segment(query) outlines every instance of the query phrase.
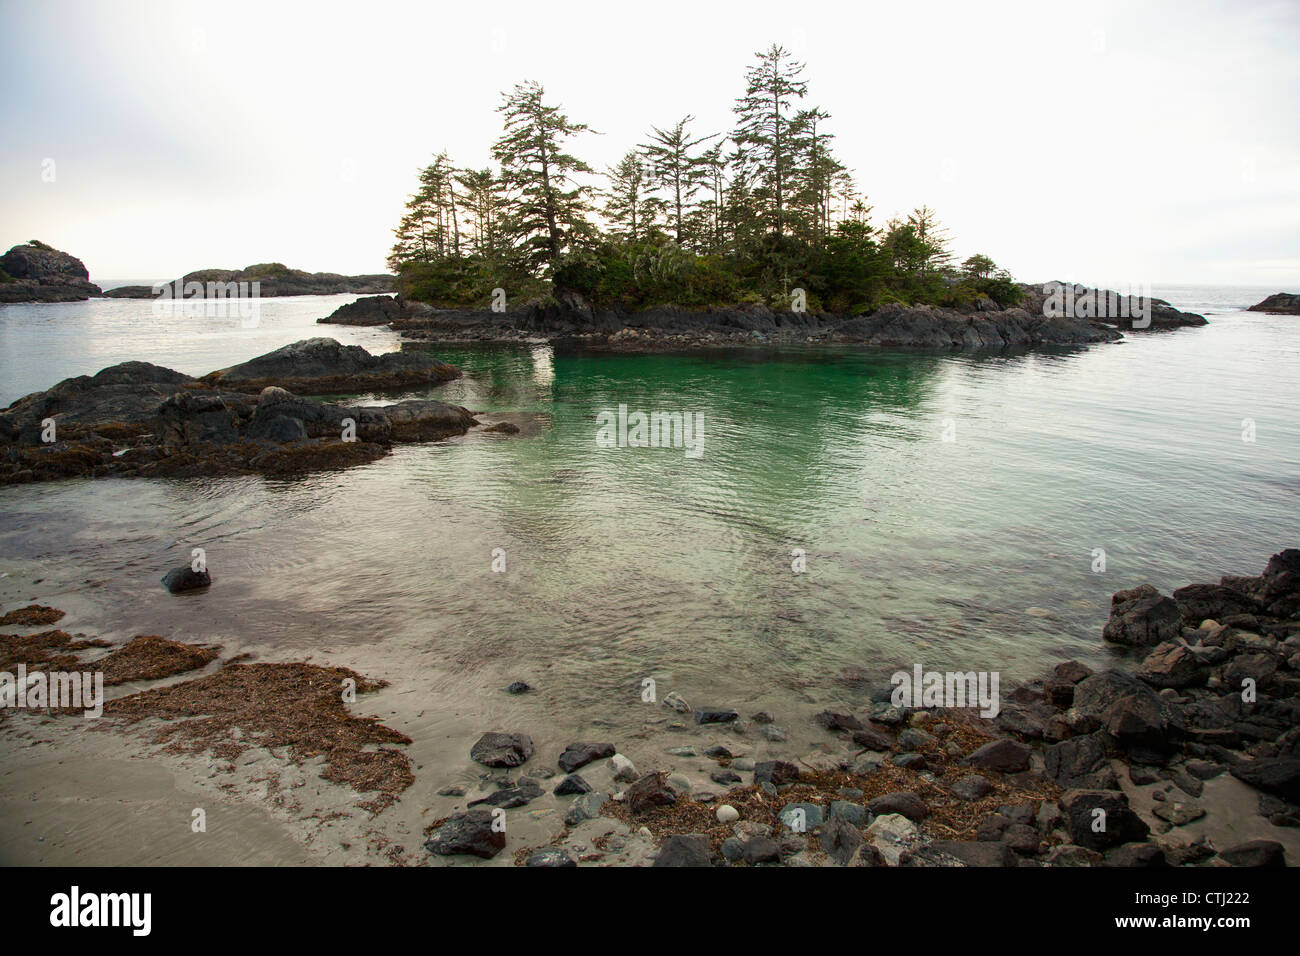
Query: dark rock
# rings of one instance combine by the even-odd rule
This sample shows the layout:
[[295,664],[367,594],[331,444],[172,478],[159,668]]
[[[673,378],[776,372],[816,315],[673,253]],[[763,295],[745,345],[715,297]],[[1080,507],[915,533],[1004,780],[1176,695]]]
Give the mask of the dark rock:
[[555,795],[574,795],[592,792],[592,787],[584,778],[574,772],[564,777],[553,791]]
[[867,805],[868,811],[875,816],[893,813],[900,814],[915,823],[921,823],[930,813],[923,800],[915,793],[908,791],[902,791],[884,794],[869,801]]
[[1300,295],[1284,293],[1278,293],[1269,296],[1261,302],[1249,307],[1249,311],[1288,315],[1300,315]]
[[798,782],[800,773],[797,766],[787,761],[775,760],[759,762],[755,765],[754,778],[757,783],[767,782],[779,787],[788,784]]
[[759,836],[754,836],[743,845],[742,857],[747,864],[753,866],[768,864],[779,864],[781,860],[780,846],[770,838]]
[[700,834],[670,835],[663,843],[655,859],[654,867],[706,867],[711,866],[708,837]]
[[969,841],[935,841],[930,844],[931,850],[956,858],[969,867],[1011,867],[1017,865],[1017,860],[1011,847],[1001,842]]
[[1186,645],[1168,642],[1157,646],[1150,652],[1137,671],[1138,678],[1153,686],[1163,688],[1183,688],[1205,685],[1209,670]]
[[814,721],[828,731],[860,731],[865,729],[861,722],[850,714],[838,713],[827,710],[815,716]]
[[828,823],[822,830],[820,837],[821,844],[826,853],[841,866],[848,865],[854,854],[865,841],[858,829],[844,817],[838,814],[833,814]]
[[1232,766],[1230,771],[1233,776],[1258,789],[1274,794],[1294,803],[1300,803],[1300,759],[1289,757],[1259,758]]
[[1075,685],[1093,674],[1092,670],[1080,662],[1071,660],[1056,665],[1053,669],[1053,678],[1062,682]]
[[1286,865],[1285,852],[1284,847],[1279,842],[1263,840],[1252,840],[1228,848],[1219,852],[1219,857],[1234,866],[1243,867],[1280,867]]
[[534,751],[532,739],[524,734],[489,732],[482,735],[478,741],[471,747],[470,757],[475,761],[488,767],[516,767],[521,765],[531,757]]
[[613,743],[592,743],[576,742],[568,745],[558,760],[558,766],[566,773],[571,773],[584,766],[596,760],[612,757],[616,751]]
[[1218,584],[1192,584],[1174,591],[1172,595],[1181,612],[1183,622],[1194,627],[1207,619],[1221,620],[1225,617],[1238,614],[1253,614],[1261,609],[1257,601],[1241,591]]
[[1001,841],[1017,853],[1029,855],[1039,852],[1041,845],[1038,832],[1034,827],[1021,823],[1014,823],[1003,832]]
[[983,769],[1006,773],[1013,773],[1028,770],[1031,751],[1029,747],[1015,740],[1004,738],[984,745],[962,760],[967,765]]
[[515,681],[506,687],[506,692],[515,695],[526,693],[534,690],[531,686],[522,681]]
[[666,782],[666,774],[659,772],[653,772],[644,775],[625,790],[624,801],[633,814],[642,815],[658,807],[674,805],[677,801],[678,795],[675,789]]
[[27,244],[14,246],[0,260],[0,303],[27,302],[57,302],[80,301],[102,294],[100,287],[89,282],[88,272],[81,260],[36,241]]
[[1127,796],[1117,791],[1095,790],[1069,790],[1061,797],[1061,807],[1071,839],[1075,844],[1097,850],[1102,850],[1127,843],[1145,840],[1149,833],[1149,826],[1129,808]]
[[600,791],[593,791],[589,793],[580,794],[573,800],[565,814],[564,820],[565,824],[571,827],[598,816],[601,808],[608,801],[608,795]]
[[1060,743],[1046,747],[1043,751],[1046,775],[1066,789],[1117,789],[1118,783],[1107,754],[1106,738],[1101,732],[1071,738]]
[[524,778],[517,786],[500,789],[488,796],[469,802],[468,806],[472,807],[483,804],[508,809],[514,808],[525,805],[543,794],[542,788],[532,778]]
[[163,577],[162,582],[169,592],[174,594],[209,587],[212,582],[211,576],[208,570],[194,571],[190,564],[170,571]]
[[972,801],[980,799],[992,791],[992,784],[985,778],[979,775],[972,774],[961,777],[952,784],[951,789],[953,793],[963,800]]
[[739,714],[733,710],[710,708],[701,708],[696,711],[696,723],[701,724],[730,723],[735,721],[739,718]]
[[267,386],[278,386],[296,394],[312,395],[343,393],[435,385],[459,377],[460,371],[425,352],[393,352],[374,356],[359,346],[345,346],[331,338],[319,337],[296,342],[246,362],[205,376],[203,380],[211,385],[243,392],[259,392]]
[[720,768],[710,773],[710,780],[723,786],[731,786],[741,782],[742,778],[739,774],[728,768]]
[[505,833],[493,829],[493,811],[485,809],[473,809],[449,817],[433,834],[425,844],[426,849],[437,855],[472,855],[487,859],[494,857],[506,845]]
[[366,297],[362,297],[335,310],[330,316],[316,320],[320,324],[335,324],[355,326],[373,326],[386,325],[403,314],[402,303],[396,298],[390,295],[377,295]]
[[1182,619],[1180,609],[1175,601],[1162,595],[1151,585],[1144,584],[1135,588],[1113,594],[1109,620],[1103,630],[1103,637],[1107,642],[1136,646],[1152,645],[1174,640],[1179,636]]
[[889,751],[894,743],[888,735],[872,727],[864,727],[852,733],[851,738],[854,744],[866,750],[879,751]]
[[1144,842],[1134,842],[1112,848],[1104,854],[1104,866],[1111,867],[1139,868],[1146,867],[1165,867],[1169,865],[1165,853],[1159,846]]

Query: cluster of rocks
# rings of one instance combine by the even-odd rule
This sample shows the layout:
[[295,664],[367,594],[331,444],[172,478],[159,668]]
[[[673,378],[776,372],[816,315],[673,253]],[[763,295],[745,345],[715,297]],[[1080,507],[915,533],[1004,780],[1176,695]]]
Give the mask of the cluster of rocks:
[[0,260],[0,303],[81,301],[102,294],[100,287],[90,282],[88,272],[81,260],[34,240],[26,244],[14,246]]
[[[389,325],[408,339],[454,343],[549,341],[616,350],[667,350],[688,347],[818,344],[851,344],[887,347],[988,348],[1105,342],[1123,338],[1119,328],[1132,328],[1128,319],[1045,316],[1041,287],[1025,286],[1028,293],[1024,307],[1003,310],[989,300],[961,309],[887,304],[869,315],[775,312],[763,305],[695,310],[666,306],[634,312],[594,308],[575,293],[558,292],[550,302],[530,302],[512,311],[499,313],[480,309],[440,309],[387,296],[357,300],[318,322],[356,325]],[[1180,312],[1162,300],[1152,300],[1151,330],[1206,324],[1202,317]]]
[[184,477],[242,473],[289,474],[368,461],[383,456],[393,443],[431,441],[462,434],[478,423],[464,407],[428,400],[408,400],[385,406],[350,406],[317,401],[303,396],[435,385],[460,375],[459,370],[425,353],[406,352],[372,356],[363,349],[320,338],[295,343],[242,364],[198,378],[144,362],[125,362],[90,376],[78,376],[16,401],[0,414],[0,484],[103,475]]
[[[567,829],[601,816],[614,816],[646,837],[662,836],[654,866],[776,865],[919,866],[1274,866],[1288,863],[1282,843],[1262,838],[1217,847],[1208,835],[1180,836],[1180,829],[1220,809],[1199,802],[1207,783],[1227,774],[1257,791],[1257,814],[1274,827],[1300,827],[1300,549],[1273,555],[1262,575],[1183,587],[1167,597],[1148,584],[1115,594],[1103,638],[1137,660],[1135,670],[1094,670],[1075,660],[1058,664],[1045,677],[1014,686],[995,719],[979,718],[974,712],[897,707],[891,700],[892,685],[878,687],[866,714],[826,710],[814,717],[840,748],[791,760],[753,760],[736,745],[673,746],[670,756],[713,758],[719,766],[710,776],[725,792],[700,792],[681,773],[640,772],[610,743],[570,743],[556,760],[563,777],[552,793],[572,798],[563,817]],[[538,779],[554,775],[548,769],[497,782],[498,789],[440,825],[425,845],[432,853],[493,856],[506,846],[505,834],[492,810],[523,806],[545,793]],[[694,708],[674,692],[662,704],[703,728],[782,741],[786,735],[766,712],[741,722],[734,708]],[[487,767],[520,768],[534,756],[532,740],[523,733],[488,733],[475,743],[470,757]],[[554,844],[520,856],[526,866],[574,866],[574,854]],[[606,759],[614,786],[596,789],[577,771]],[[677,819],[690,820],[691,833],[672,829]]]
[[[231,296],[229,290],[245,283],[258,282],[258,296],[265,297],[342,294],[346,293],[367,294],[393,292],[395,277],[385,274],[376,274],[349,276],[331,273],[311,273],[287,267],[279,263],[266,263],[248,266],[240,270],[208,269],[191,272],[168,284],[167,295],[172,298],[205,298],[211,296]],[[114,288],[103,293],[106,297],[117,298],[150,299],[158,295],[153,286],[132,285]]]
[[1295,315],[1300,315],[1300,294],[1290,293],[1278,293],[1269,296],[1261,302],[1249,307],[1248,311],[1254,311],[1274,314]]

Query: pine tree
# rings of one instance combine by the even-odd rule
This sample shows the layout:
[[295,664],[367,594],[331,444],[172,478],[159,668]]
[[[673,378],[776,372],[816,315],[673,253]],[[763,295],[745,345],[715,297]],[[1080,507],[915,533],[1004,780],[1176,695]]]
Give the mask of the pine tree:
[[754,183],[753,195],[771,229],[779,236],[785,234],[788,201],[794,175],[795,135],[795,120],[790,111],[792,101],[806,96],[807,83],[799,78],[805,65],[793,61],[789,52],[774,43],[767,51],[756,54],[760,62],[746,72],[746,95],[737,101],[735,108],[739,123],[732,137],[739,147],[739,158]]
[[654,225],[657,215],[663,204],[657,198],[650,195],[651,175],[641,154],[635,151],[628,151],[618,165],[607,170],[606,176],[610,184],[604,195],[606,200],[602,212],[609,221],[614,224],[621,236],[633,242],[640,240]]
[[691,216],[694,199],[705,176],[705,170],[701,162],[701,157],[692,155],[691,150],[715,137],[711,135],[692,139],[685,129],[695,118],[689,114],[668,130],[652,127],[650,142],[640,146],[647,160],[656,188],[665,190],[668,209],[674,228],[674,238],[679,245],[686,246],[688,239],[685,227]]
[[574,180],[575,174],[593,172],[587,164],[562,149],[564,141],[589,129],[586,125],[571,122],[558,106],[545,105],[543,86],[532,81],[517,85],[498,109],[505,117],[503,134],[493,147],[494,158],[500,163],[503,181],[509,191],[507,228],[519,244],[527,265],[555,267],[567,243],[566,234],[588,232],[586,189]]

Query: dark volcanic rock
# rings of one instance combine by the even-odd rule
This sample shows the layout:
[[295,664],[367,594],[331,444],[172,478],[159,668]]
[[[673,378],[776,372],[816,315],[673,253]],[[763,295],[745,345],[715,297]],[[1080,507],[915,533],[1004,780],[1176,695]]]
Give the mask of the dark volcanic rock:
[[510,809],[523,806],[542,795],[543,791],[539,784],[531,778],[523,778],[518,786],[499,789],[486,797],[468,802],[468,806],[488,805],[505,809]]
[[1187,646],[1167,641],[1155,647],[1147,656],[1137,671],[1138,678],[1155,687],[1178,689],[1204,685],[1209,673],[1208,669]]
[[929,810],[923,800],[915,793],[908,791],[900,791],[881,795],[869,801],[866,808],[874,817],[886,814],[899,814],[916,823],[922,822],[929,814]]
[[1182,620],[1180,608],[1174,600],[1160,594],[1152,585],[1144,584],[1135,588],[1113,594],[1109,620],[1103,630],[1103,638],[1109,642],[1134,646],[1152,645],[1174,640],[1179,636]]
[[394,352],[374,356],[359,346],[344,346],[334,339],[321,337],[293,343],[244,363],[206,375],[204,381],[212,385],[243,392],[259,392],[267,386],[277,386],[298,394],[326,394],[399,389],[438,384],[461,376],[459,370],[425,352]]
[[596,760],[612,757],[616,751],[613,743],[588,743],[579,742],[569,744],[559,758],[558,765],[565,773],[570,773]]
[[1128,797],[1119,791],[1099,790],[1072,790],[1066,792],[1061,799],[1060,804],[1071,840],[1075,844],[1099,851],[1126,843],[1146,840],[1150,827],[1128,806]]
[[426,849],[437,855],[472,855],[487,859],[494,857],[506,845],[505,833],[493,829],[493,811],[485,809],[475,809],[449,817],[425,844]]
[[963,762],[969,766],[1006,773],[1015,773],[1028,769],[1031,751],[1029,747],[1022,743],[1008,738],[1003,738],[984,745],[966,757]]
[[666,781],[666,774],[659,772],[652,772],[643,776],[625,790],[624,800],[633,814],[641,815],[657,807],[674,805],[678,798],[677,792]]
[[1044,749],[1045,774],[1063,787],[1069,789],[1118,789],[1118,782],[1107,755],[1106,737],[1101,732],[1071,738]]
[[1220,852],[1219,856],[1233,866],[1246,867],[1280,867],[1286,865],[1284,846],[1278,842],[1263,840],[1253,840],[1230,847]]
[[727,723],[734,722],[739,718],[739,714],[735,710],[712,708],[701,708],[696,711],[696,722],[700,724]]
[[707,836],[700,834],[670,835],[663,843],[653,865],[655,867],[707,867],[711,865],[709,850],[709,842]]
[[575,773],[571,773],[563,778],[553,791],[557,795],[574,795],[592,792],[592,787],[581,776]]
[[860,731],[865,729],[861,722],[850,714],[834,712],[827,710],[815,715],[814,720],[818,725],[829,731]]
[[475,761],[488,767],[517,767],[526,762],[534,752],[533,742],[528,735],[516,733],[487,732],[471,748],[470,757]]
[[1241,591],[1221,584],[1205,584],[1190,584],[1174,591],[1172,597],[1180,609],[1183,623],[1195,627],[1208,618],[1222,621],[1226,617],[1239,614],[1253,614],[1261,609],[1257,601]]
[[1282,797],[1294,803],[1300,803],[1300,759],[1289,757],[1272,758],[1263,757],[1233,765],[1230,771],[1233,776],[1256,788]]
[[1252,306],[1247,310],[1275,314],[1300,315],[1300,294],[1278,293],[1269,296],[1264,300]]
[[827,825],[822,828],[820,839],[824,851],[840,865],[847,865],[857,850],[865,841],[860,831],[845,818],[839,815],[832,815]]
[[34,241],[27,244],[14,246],[0,260],[0,303],[81,301],[102,294],[99,287],[89,282],[87,269],[79,259],[38,242]]
[[355,326],[371,326],[386,325],[403,314],[402,304],[399,298],[388,295],[379,295],[359,298],[353,302],[340,307],[328,317],[318,319],[317,324],[335,324]]
[[756,783],[768,782],[776,786],[780,786],[798,781],[800,772],[796,765],[787,761],[775,760],[759,762],[755,765],[754,778]]
[[185,566],[173,569],[166,574],[162,580],[163,584],[172,594],[209,587],[212,582],[210,574],[207,570],[195,571],[190,564]]
[[48,480],[66,477],[112,475],[160,477],[197,477],[234,474],[288,475],[367,462],[383,456],[393,443],[436,440],[465,433],[476,422],[465,408],[429,400],[408,400],[381,407],[339,405],[303,399],[273,384],[256,395],[211,386],[181,373],[142,362],[125,362],[90,376],[79,376],[20,399],[0,413],[0,484]]

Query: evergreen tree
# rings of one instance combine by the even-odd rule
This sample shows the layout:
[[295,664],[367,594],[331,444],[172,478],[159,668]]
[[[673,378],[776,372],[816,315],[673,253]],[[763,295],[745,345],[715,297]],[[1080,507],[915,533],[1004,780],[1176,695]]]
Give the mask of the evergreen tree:
[[805,65],[793,61],[789,52],[775,43],[767,51],[756,54],[760,62],[746,72],[746,95],[737,101],[735,108],[739,124],[732,137],[739,147],[738,159],[753,182],[752,195],[771,230],[779,236],[785,234],[788,202],[795,173],[796,128],[795,119],[790,113],[792,101],[806,96],[807,83],[799,78]]
[[501,167],[503,180],[509,192],[507,228],[517,242],[527,265],[555,267],[571,235],[585,233],[591,228],[585,217],[589,210],[585,188],[574,180],[575,174],[593,172],[587,164],[563,150],[564,141],[589,129],[586,125],[571,122],[559,107],[544,103],[544,88],[531,80],[516,86],[498,109],[504,116],[504,132],[493,148],[493,155]]
[[695,117],[687,115],[668,130],[652,127],[650,143],[640,145],[654,178],[655,187],[667,191],[667,205],[674,229],[674,239],[680,245],[687,246],[688,239],[685,227],[691,216],[694,198],[706,174],[701,157],[692,155],[691,150],[715,136],[705,136],[692,139],[685,129]]

